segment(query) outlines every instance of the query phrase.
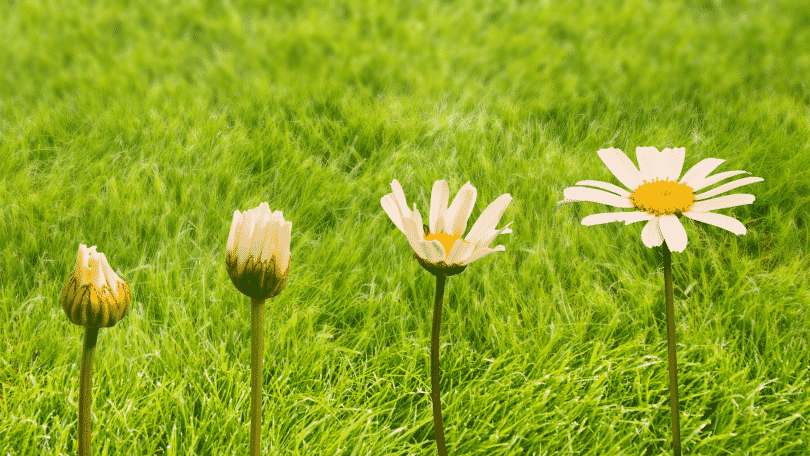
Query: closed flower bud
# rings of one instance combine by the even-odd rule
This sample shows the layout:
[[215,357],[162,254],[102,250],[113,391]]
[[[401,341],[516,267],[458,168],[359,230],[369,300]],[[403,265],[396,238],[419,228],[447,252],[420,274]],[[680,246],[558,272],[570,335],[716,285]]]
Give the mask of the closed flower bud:
[[290,243],[292,223],[284,220],[282,211],[271,212],[267,203],[261,203],[259,207],[243,212],[235,211],[226,248],[226,266],[231,281],[240,292],[256,300],[261,300],[277,296],[285,287],[290,265]]
[[109,265],[104,254],[96,251],[96,245],[88,248],[82,243],[79,248],[77,259],[73,270],[61,291],[61,303],[64,311],[72,323],[90,328],[112,327],[128,313],[131,296],[130,286],[115,273]]

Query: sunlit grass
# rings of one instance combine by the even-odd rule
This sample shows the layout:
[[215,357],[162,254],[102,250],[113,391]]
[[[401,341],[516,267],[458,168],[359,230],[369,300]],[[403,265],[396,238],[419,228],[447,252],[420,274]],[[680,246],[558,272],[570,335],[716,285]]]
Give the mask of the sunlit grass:
[[293,222],[292,265],[287,290],[266,307],[263,423],[264,454],[434,455],[429,376],[429,341],[433,281],[411,257],[410,248],[379,205],[394,177],[419,207],[428,207],[432,182],[445,178],[454,194],[468,179],[479,190],[473,221],[489,201],[508,191],[514,198],[502,220],[514,221],[504,254],[492,255],[448,282],[442,326],[442,395],[447,443],[450,454],[511,455],[664,455],[670,448],[663,286],[660,251],[642,246],[639,225],[580,226],[580,219],[605,207],[588,203],[557,208],[563,189],[584,178],[614,181],[594,152],[612,146],[634,155],[635,146],[687,147],[686,168],[709,156],[728,160],[717,171],[743,169],[766,180],[749,190],[757,199],[752,205],[721,211],[740,220],[749,231],[742,237],[704,224],[685,222],[690,247],[673,256],[683,448],[687,454],[798,455],[808,446],[810,338],[807,208],[810,204],[810,51],[810,10],[768,2],[629,2],[594,2],[385,2],[364,1],[147,3],[131,2],[4,2],[0,7],[0,352],[0,454],[74,454],[82,329],[70,324],[59,306],[59,292],[72,268],[79,242],[98,246],[133,290],[131,312],[114,330],[100,332],[94,376],[93,447],[97,454],[246,454],[249,440],[250,307],[228,280],[223,257],[233,211],[267,202]]

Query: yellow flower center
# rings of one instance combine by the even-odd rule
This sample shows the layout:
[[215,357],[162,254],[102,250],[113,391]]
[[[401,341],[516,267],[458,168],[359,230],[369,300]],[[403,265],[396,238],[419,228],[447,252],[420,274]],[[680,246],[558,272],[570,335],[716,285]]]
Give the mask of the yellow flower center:
[[649,182],[645,180],[643,184],[639,186],[629,198],[634,206],[641,211],[657,216],[666,215],[677,215],[680,217],[684,212],[688,212],[696,200],[693,190],[690,186],[676,181],[660,181],[657,178]]
[[[455,241],[461,238],[462,236],[452,235],[442,232],[434,234],[429,234],[423,237],[427,241],[438,240],[442,245],[445,251],[445,259],[449,254]],[[467,241],[462,240],[463,243]]]

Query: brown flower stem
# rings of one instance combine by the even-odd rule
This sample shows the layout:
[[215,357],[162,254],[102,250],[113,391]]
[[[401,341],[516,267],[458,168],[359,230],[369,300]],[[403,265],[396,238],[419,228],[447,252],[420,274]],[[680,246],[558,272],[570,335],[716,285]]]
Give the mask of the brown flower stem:
[[92,382],[93,362],[98,332],[98,328],[85,327],[80,376],[79,407],[78,436],[79,451],[78,452],[79,456],[91,456],[91,416],[92,394]]
[[431,393],[433,408],[434,427],[437,447],[439,456],[447,456],[447,451],[444,436],[440,397],[440,382],[439,355],[440,345],[439,340],[441,320],[441,315],[446,278],[443,274],[436,274],[436,290],[434,304],[432,328],[431,341],[431,373],[432,393]]
[[669,369],[671,421],[673,437],[673,452],[675,456],[681,456],[680,429],[678,402],[678,392],[677,369],[676,346],[674,311],[673,282],[672,277],[671,253],[665,241],[663,247],[664,272],[666,304],[667,324],[668,359]]
[[251,298],[252,305],[251,318],[251,417],[250,444],[250,456],[260,456],[261,420],[262,376],[263,350],[263,331],[264,307],[265,299],[259,300]]

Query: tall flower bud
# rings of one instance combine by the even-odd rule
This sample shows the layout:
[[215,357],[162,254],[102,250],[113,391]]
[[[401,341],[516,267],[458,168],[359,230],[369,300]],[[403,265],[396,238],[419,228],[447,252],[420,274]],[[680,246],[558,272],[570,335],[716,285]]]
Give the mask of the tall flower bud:
[[226,266],[231,281],[240,292],[254,299],[259,300],[275,297],[285,288],[290,264],[290,243],[292,223],[284,220],[282,211],[271,212],[267,203],[263,202],[257,207],[241,213],[237,210],[234,214],[226,249]]
[[89,248],[81,243],[74,268],[61,291],[61,303],[64,311],[72,323],[90,328],[112,327],[128,313],[131,297],[131,291],[129,285],[115,273],[109,265],[104,254],[96,251],[96,245]]

